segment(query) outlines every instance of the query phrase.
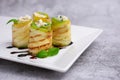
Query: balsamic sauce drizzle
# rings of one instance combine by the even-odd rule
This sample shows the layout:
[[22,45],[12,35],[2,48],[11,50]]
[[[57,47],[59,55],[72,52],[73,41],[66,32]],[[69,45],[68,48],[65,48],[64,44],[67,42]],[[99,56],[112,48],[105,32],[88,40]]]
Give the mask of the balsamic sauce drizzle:
[[38,57],[32,56],[31,55],[30,59],[36,59]]
[[11,54],[22,53],[29,52],[27,51],[13,51],[15,52],[11,52]]
[[19,54],[18,57],[24,57],[31,54],[28,53],[26,54]]
[[[14,51],[9,54],[13,54],[22,53],[28,52],[25,54],[19,54],[18,57],[24,57],[28,55],[31,55],[28,50],[26,51]],[[12,48],[17,48],[15,46],[9,46],[5,48],[11,49]],[[31,56],[30,59],[36,59],[36,57],[35,56]],[[61,49],[68,47],[66,46],[64,47],[58,47]],[[25,48],[18,48],[20,50],[27,49]],[[72,41],[68,46],[72,45],[73,43]],[[55,46],[53,47],[57,47],[59,46]]]
[[22,50],[26,49],[28,48],[19,48],[17,49]]
[[72,41],[68,46],[72,45],[73,43]]
[[[17,48],[14,46],[7,46],[9,47],[5,47],[9,49],[10,48]],[[26,49],[28,48],[18,48],[19,50]]]
[[58,47],[59,49],[63,49],[67,47],[68,46],[72,45],[73,43],[74,42],[70,42],[70,44],[66,46],[62,47],[55,46],[53,47]]
[[8,48],[14,48],[14,46],[7,46],[9,47],[5,47]]

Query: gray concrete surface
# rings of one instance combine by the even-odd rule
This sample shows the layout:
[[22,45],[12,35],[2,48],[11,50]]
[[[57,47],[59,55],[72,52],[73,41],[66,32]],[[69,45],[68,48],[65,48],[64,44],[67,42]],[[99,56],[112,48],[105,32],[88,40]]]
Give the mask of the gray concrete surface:
[[103,34],[93,42],[93,43],[82,55],[76,62],[69,71],[65,73],[61,73],[48,70],[34,67],[22,64],[12,62],[0,59],[0,80],[120,80],[120,0],[0,0],[0,16],[21,16],[27,14],[31,14],[35,11],[42,11],[46,12],[52,16],[55,15],[62,14],[67,16],[71,19],[72,23],[72,24],[86,26],[91,27],[100,28],[104,30]]

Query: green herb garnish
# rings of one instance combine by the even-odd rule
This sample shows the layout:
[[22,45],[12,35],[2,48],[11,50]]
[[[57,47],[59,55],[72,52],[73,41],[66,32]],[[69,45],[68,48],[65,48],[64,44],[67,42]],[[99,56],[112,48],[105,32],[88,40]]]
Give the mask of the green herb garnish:
[[17,25],[18,21],[17,19],[12,19],[8,21],[7,24],[11,22],[14,22],[15,25],[16,23]]
[[34,23],[36,22],[32,22],[31,25],[31,27],[35,29],[39,27]]
[[40,26],[37,26],[35,22],[32,22],[31,27],[31,28],[39,30],[45,32],[51,31],[51,24],[49,23],[46,24],[39,27]]
[[37,57],[40,58],[44,58],[48,56],[48,52],[44,50],[40,50],[42,51],[38,52]]
[[58,54],[59,50],[59,48],[58,48],[52,47],[54,48],[51,48],[47,50],[40,50],[42,51],[38,52],[37,57],[40,58],[44,58],[54,56]]
[[55,48],[50,48],[48,51],[48,56],[54,56],[58,54],[59,50],[59,48],[57,48],[53,47]]

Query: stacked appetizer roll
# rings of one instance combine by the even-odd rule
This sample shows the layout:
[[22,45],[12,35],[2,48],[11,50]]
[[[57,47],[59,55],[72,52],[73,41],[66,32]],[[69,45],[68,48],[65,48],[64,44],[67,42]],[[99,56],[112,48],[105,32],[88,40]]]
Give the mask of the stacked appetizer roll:
[[29,52],[33,55],[36,56],[34,55],[38,55],[36,54],[42,50],[46,50],[52,47],[52,35],[51,24],[51,20],[49,16],[48,15],[48,14],[41,12],[35,12],[33,15],[33,21],[30,28],[30,33],[29,37],[30,35],[28,47],[29,48]]
[[41,21],[43,20],[39,20],[37,21],[32,23],[30,29],[30,35],[29,42],[28,46],[29,50],[30,53],[35,56],[38,52],[42,50],[46,50],[52,47],[52,35],[51,24],[46,22]]
[[53,37],[52,41],[54,42],[52,42],[54,46],[62,47],[65,46],[69,45],[71,42],[71,32],[70,28],[71,24],[70,20],[65,16],[56,16],[58,17],[53,17],[52,19],[52,23]]
[[12,45],[18,48],[27,48],[28,44],[29,36],[29,30],[32,20],[30,16],[26,15],[25,17],[21,17],[17,20],[14,20],[14,24],[12,26]]

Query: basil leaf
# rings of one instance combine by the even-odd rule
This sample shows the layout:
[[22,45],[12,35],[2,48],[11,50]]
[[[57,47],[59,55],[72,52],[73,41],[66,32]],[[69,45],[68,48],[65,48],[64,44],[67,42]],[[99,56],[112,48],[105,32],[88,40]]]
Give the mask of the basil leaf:
[[18,22],[18,20],[16,19],[12,19],[8,21],[7,24],[11,22],[14,22],[16,25]]
[[48,51],[48,56],[54,56],[58,54],[59,50],[59,48],[57,48],[53,47],[54,48],[50,48]]
[[44,58],[48,56],[48,55],[47,51],[43,50],[42,50],[39,52],[38,53],[36,56],[39,58]]
[[38,53],[36,56],[39,58],[45,58],[49,56],[54,56],[58,54],[59,50],[59,48],[52,47],[54,48],[51,48],[47,50],[42,50],[39,52]]

